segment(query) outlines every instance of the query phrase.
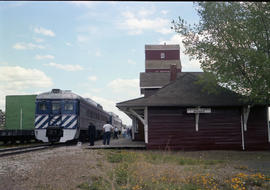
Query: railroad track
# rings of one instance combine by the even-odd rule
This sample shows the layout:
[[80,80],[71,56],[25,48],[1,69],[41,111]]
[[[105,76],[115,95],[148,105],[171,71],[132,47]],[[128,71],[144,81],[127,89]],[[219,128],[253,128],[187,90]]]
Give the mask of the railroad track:
[[46,144],[30,146],[18,147],[14,148],[10,148],[0,149],[0,157],[3,157],[13,155],[25,153],[30,152],[46,149],[51,148],[57,147],[62,145],[62,146],[65,144],[52,144],[46,143]]

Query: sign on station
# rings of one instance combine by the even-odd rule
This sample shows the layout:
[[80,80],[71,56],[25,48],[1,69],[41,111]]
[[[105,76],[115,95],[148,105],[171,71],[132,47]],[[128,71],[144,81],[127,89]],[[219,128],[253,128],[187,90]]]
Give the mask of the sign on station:
[[211,108],[187,108],[187,113],[211,113]]

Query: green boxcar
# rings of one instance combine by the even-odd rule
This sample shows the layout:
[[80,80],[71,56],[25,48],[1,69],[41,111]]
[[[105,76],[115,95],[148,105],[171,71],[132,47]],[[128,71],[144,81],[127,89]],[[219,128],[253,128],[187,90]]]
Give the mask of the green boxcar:
[[35,104],[36,96],[38,95],[9,95],[11,96],[6,96],[6,125],[5,129],[8,130],[15,130],[13,129],[22,130],[34,130],[35,112]]

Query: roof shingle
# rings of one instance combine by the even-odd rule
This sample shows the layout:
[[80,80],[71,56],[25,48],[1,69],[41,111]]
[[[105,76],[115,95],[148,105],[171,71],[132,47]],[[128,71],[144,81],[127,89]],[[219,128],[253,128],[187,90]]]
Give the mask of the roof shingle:
[[[160,89],[154,94],[150,96],[127,101],[123,102],[117,103],[117,107],[125,107],[156,106],[195,106],[193,107],[200,106],[238,106],[245,105],[243,100],[243,96],[232,91],[222,87],[218,87],[218,93],[212,94],[214,93],[210,94],[204,90],[204,85],[196,82],[199,80],[199,76],[203,77],[203,72],[183,72],[178,74],[177,80],[171,82]],[[163,74],[165,73],[160,73],[162,76],[169,75],[169,73]]]

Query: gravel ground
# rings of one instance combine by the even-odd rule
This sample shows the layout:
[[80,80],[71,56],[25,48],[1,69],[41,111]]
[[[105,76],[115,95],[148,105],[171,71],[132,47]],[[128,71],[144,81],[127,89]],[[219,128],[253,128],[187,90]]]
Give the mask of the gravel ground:
[[[18,155],[0,158],[0,190],[32,190],[68,189],[79,189],[78,185],[88,181],[88,182],[96,176],[108,176],[103,172],[112,169],[112,165],[105,160],[104,151],[102,150],[94,150],[88,149],[88,143],[80,146],[71,146],[54,148],[45,150]],[[233,171],[236,172],[238,167],[242,170],[254,172],[261,172],[270,175],[270,151],[256,152],[226,151],[196,151],[186,152],[180,151],[176,153],[180,156],[191,157],[203,159],[208,159],[225,160],[228,167],[217,170],[219,172],[229,173]],[[126,139],[114,140],[113,139],[112,144],[119,143],[122,141],[126,141]],[[100,140],[95,144],[101,144]]]
[[82,182],[92,174],[99,175],[100,170],[98,169],[97,165],[103,166],[102,154],[100,156],[97,150],[87,150],[83,147],[88,145],[83,145],[81,146],[76,146],[62,147],[19,155],[0,158],[0,181],[1,187],[6,187],[3,189],[10,190],[49,189],[76,189],[76,186],[72,186],[71,184],[79,184],[80,178]]

